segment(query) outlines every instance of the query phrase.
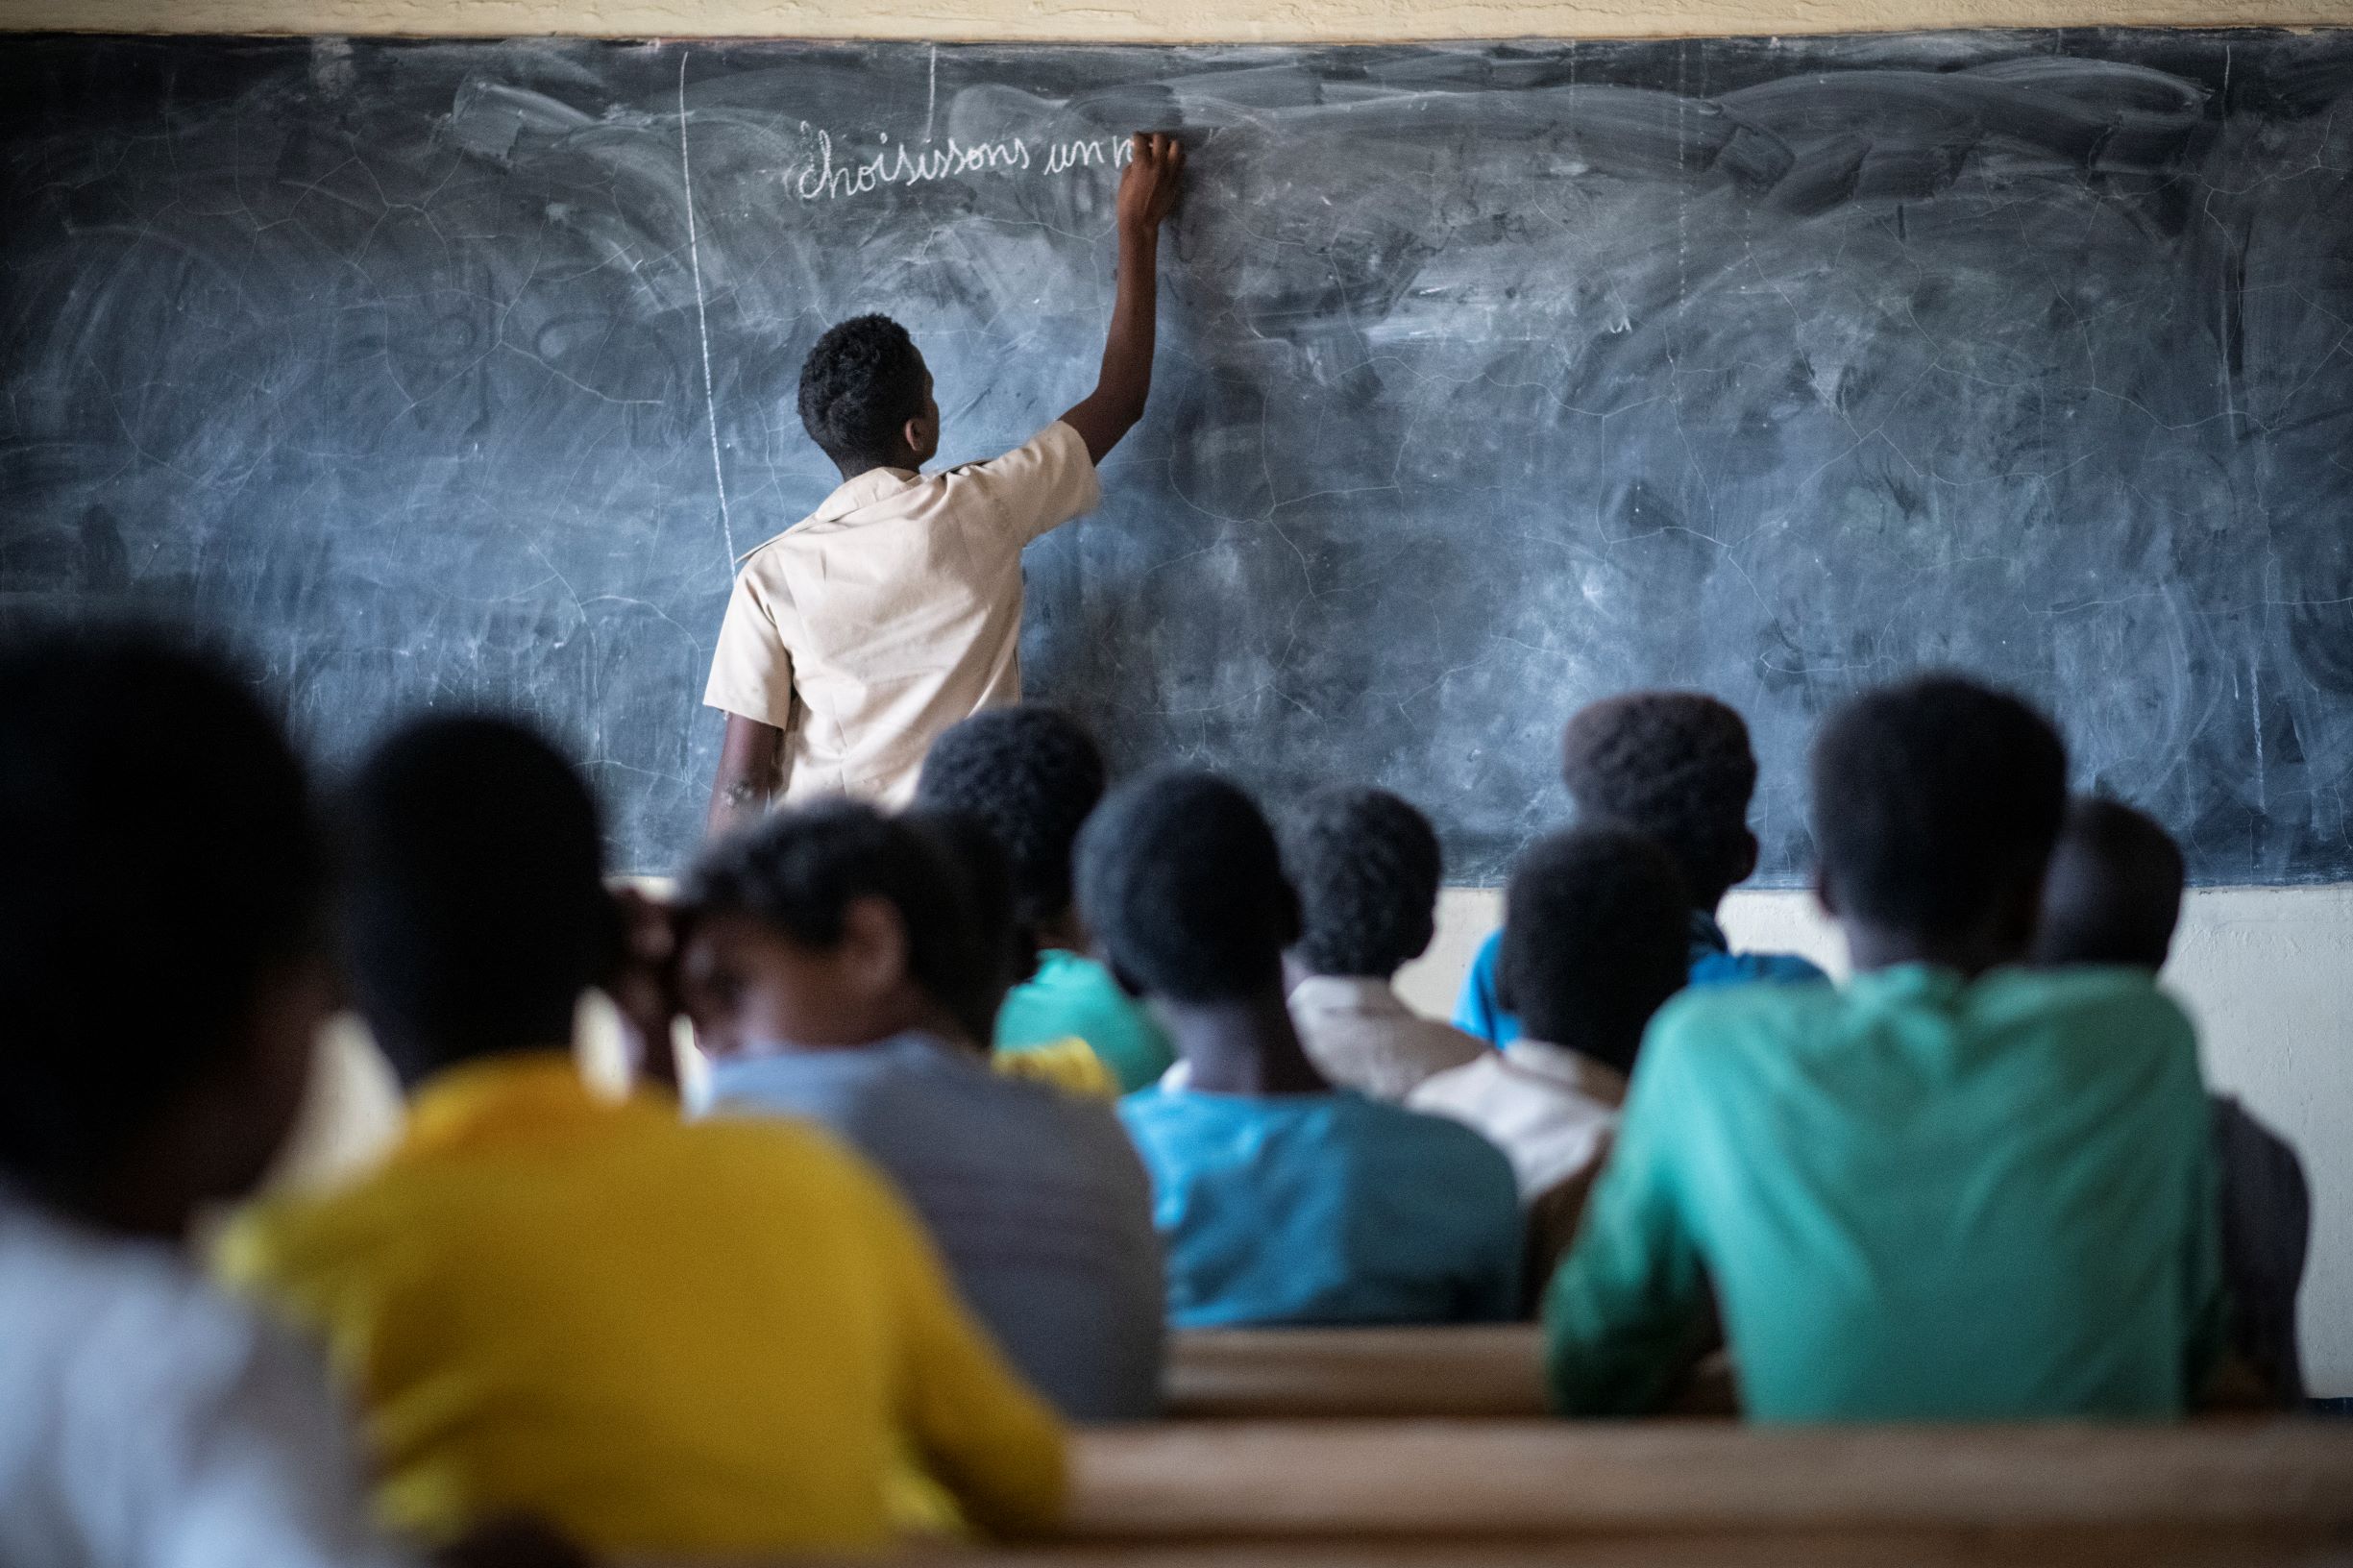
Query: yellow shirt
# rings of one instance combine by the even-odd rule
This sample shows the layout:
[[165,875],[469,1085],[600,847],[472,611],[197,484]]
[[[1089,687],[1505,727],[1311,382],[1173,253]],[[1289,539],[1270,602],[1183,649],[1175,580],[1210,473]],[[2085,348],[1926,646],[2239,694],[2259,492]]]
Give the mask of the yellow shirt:
[[1079,1099],[1116,1100],[1120,1087],[1107,1066],[1086,1041],[1075,1037],[1011,1051],[999,1049],[991,1054],[991,1066],[1000,1076],[1043,1084]]
[[901,469],[872,469],[843,483],[813,515],[746,554],[715,648],[705,704],[774,726],[785,733],[784,799],[846,793],[897,806],[911,796],[924,753],[938,733],[977,712],[1020,699],[1021,548],[1095,505],[1100,490],[1084,440],[1059,420],[1023,446],[998,458],[925,476]]
[[436,1077],[414,1100],[407,1135],[381,1169],[346,1189],[262,1204],[237,1221],[221,1247],[224,1273],[325,1335],[338,1366],[364,1399],[386,1477],[380,1500],[393,1521],[438,1538],[504,1509],[536,1511],[594,1550],[692,1555],[881,1548],[910,1513],[905,1457],[916,1455],[977,1525],[1005,1531],[1043,1529],[1059,1514],[1066,1475],[1061,1430],[965,1315],[919,1227],[878,1175],[816,1130],[773,1119],[684,1124],[665,1098],[598,1099],[566,1058],[550,1052],[481,1061]]

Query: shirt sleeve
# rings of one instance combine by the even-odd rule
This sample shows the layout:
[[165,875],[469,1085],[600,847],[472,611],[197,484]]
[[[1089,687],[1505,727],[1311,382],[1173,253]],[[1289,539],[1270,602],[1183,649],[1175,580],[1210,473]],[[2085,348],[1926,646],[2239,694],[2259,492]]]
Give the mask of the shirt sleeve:
[[972,1523],[994,1534],[1034,1534],[1047,1530],[1060,1519],[1067,1487],[1065,1435],[1056,1417],[1015,1375],[955,1297],[938,1259],[914,1217],[878,1183],[869,1188],[873,1210],[866,1228],[884,1250],[905,1357],[900,1383],[905,1424],[927,1468],[943,1482]]
[[795,713],[794,661],[749,566],[739,574],[721,628],[704,695],[704,704],[790,732]]
[[1582,1226],[1544,1296],[1549,1384],[1556,1409],[1566,1415],[1627,1415],[1661,1408],[1708,1337],[1708,1289],[1702,1257],[1681,1213],[1674,1159],[1677,1141],[1670,1120],[1678,1098],[1671,1080],[1679,1055],[1672,1033],[1643,1046],[1615,1146],[1588,1200]]
[[422,1560],[380,1532],[370,1509],[367,1468],[352,1416],[331,1387],[324,1362],[307,1342],[273,1327],[257,1324],[248,1351],[209,1402],[180,1413],[186,1425],[171,1438],[177,1457],[171,1497],[156,1511],[158,1537],[139,1560],[166,1568],[208,1568],[227,1563],[273,1564],[277,1568],[409,1568]]
[[1502,1007],[1496,986],[1502,933],[1494,931],[1480,948],[1466,976],[1452,1020],[1457,1028],[1498,1047],[1515,1038],[1518,1031]]
[[1098,505],[1101,486],[1082,437],[1071,426],[1058,420],[1019,448],[989,461],[966,465],[950,472],[950,481],[980,498],[1024,545]]

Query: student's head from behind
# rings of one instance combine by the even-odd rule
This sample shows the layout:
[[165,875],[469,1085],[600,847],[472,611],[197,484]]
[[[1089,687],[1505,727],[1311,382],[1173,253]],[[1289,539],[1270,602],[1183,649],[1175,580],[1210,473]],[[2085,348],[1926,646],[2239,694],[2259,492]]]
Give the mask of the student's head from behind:
[[2066,752],[2053,725],[2023,702],[1961,676],[1936,674],[1868,693],[1834,713],[1818,735],[1811,757],[1812,826],[1817,854],[1817,887],[1825,908],[1846,925],[1858,968],[1917,958],[1973,971],[2023,958],[2035,929],[2046,867],[2066,809]]
[[1147,775],[1114,789],[1082,830],[1076,857],[1079,908],[1101,954],[1129,988],[1170,1003],[1207,1005],[1282,996],[1282,954],[1300,935],[1299,903],[1284,871],[1275,836],[1254,801],[1235,785],[1207,773],[1174,771]]
[[918,468],[937,453],[941,423],[928,370],[906,331],[888,317],[871,313],[844,321],[824,331],[805,359],[798,385],[798,411],[807,433],[847,478],[877,467]]
[[7,838],[0,885],[0,1176],[51,1204],[98,1223],[159,1234],[177,1231],[199,1204],[239,1195],[262,1175],[300,1106],[316,1031],[335,1000],[323,916],[327,866],[303,769],[247,676],[158,632],[71,633],[0,649],[0,834]]
[[1747,819],[1758,773],[1746,723],[1734,709],[1702,693],[1638,690],[1591,703],[1573,717],[1563,732],[1563,780],[1583,824],[1630,827],[1655,840],[1676,861],[1695,908],[1712,911],[1728,889],[1747,878],[1755,869],[1758,847]]
[[2047,873],[2032,960],[2039,965],[2121,965],[2158,971],[2166,962],[2179,915],[2187,874],[2180,846],[2155,820],[2134,808],[2105,797],[2084,796],[2071,801]]
[[964,814],[981,823],[1010,858],[1017,920],[1035,935],[1051,938],[1067,925],[1073,897],[1072,856],[1078,832],[1106,791],[1106,768],[1100,751],[1090,732],[1067,715],[1047,707],[1019,706],[988,711],[959,723],[937,738],[925,759],[915,798],[918,807]]
[[350,783],[344,804],[351,874],[346,926],[355,1001],[405,1086],[413,1086],[448,1066],[495,1054],[568,1047],[581,992],[605,978],[618,956],[619,914],[602,878],[600,813],[584,781],[568,761],[537,734],[506,720],[473,716],[427,719],[400,728],[366,758]]
[[1283,863],[1298,894],[1303,931],[1290,952],[1295,965],[1308,974],[1388,979],[1427,948],[1434,933],[1434,908],[1443,872],[1442,847],[1430,822],[1416,808],[1393,794],[1371,788],[1337,788],[1317,793],[1284,822]]
[[969,1036],[978,1022],[975,1001],[1006,969],[1002,954],[979,941],[968,876],[935,830],[847,800],[781,811],[708,848],[686,879],[681,899],[689,924],[680,961],[681,992],[704,1050],[723,1057],[772,1049],[859,1047],[918,1028],[951,1038]]
[[963,977],[955,994],[941,997],[957,1018],[966,1042],[986,1051],[993,1044],[996,1017],[1010,990],[1035,974],[1040,951],[1027,927],[1017,918],[1015,867],[993,833],[980,818],[968,812],[919,805],[901,819],[923,833],[952,861],[961,881],[968,929],[965,936],[974,948],[961,967]]
[[1574,1049],[1622,1072],[1630,1072],[1649,1017],[1687,980],[1690,899],[1675,859],[1656,842],[1629,828],[1585,826],[1543,839],[1522,853],[1509,879],[1498,975],[1502,1001],[1518,1015],[1529,1038]]

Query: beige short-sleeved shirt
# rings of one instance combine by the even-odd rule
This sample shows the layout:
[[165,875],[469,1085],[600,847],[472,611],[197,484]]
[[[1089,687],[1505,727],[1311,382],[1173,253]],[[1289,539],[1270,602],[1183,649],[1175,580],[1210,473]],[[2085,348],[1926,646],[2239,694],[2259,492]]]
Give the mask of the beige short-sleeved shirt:
[[1023,599],[1019,553],[1034,539],[1092,508],[1101,495],[1092,462],[1077,430],[1058,421],[1023,446],[998,458],[925,476],[899,469],[873,469],[844,483],[811,515],[745,556],[716,647],[705,704],[774,726],[785,733],[783,799],[844,793],[895,806],[911,796],[928,745],[940,732],[976,712],[1019,700],[1018,645]]

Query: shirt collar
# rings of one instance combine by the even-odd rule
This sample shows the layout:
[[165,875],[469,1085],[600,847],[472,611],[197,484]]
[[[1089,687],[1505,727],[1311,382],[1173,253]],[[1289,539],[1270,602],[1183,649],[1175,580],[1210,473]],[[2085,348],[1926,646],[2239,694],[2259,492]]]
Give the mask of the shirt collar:
[[1706,954],[1726,955],[1729,953],[1728,940],[1714,915],[1708,911],[1696,909],[1691,912],[1688,926],[1688,937],[1693,958]]
[[498,1055],[450,1067],[430,1077],[410,1101],[402,1148],[408,1151],[457,1147],[526,1128],[543,1129],[576,1124],[611,1110],[614,1102],[588,1086],[568,1048],[551,1047]]
[[1408,1011],[1388,981],[1373,977],[1352,976],[1310,975],[1293,988],[1288,998],[1294,1007],[1312,1012],[1349,1012],[1392,1016]]
[[1586,1096],[1613,1106],[1623,1103],[1628,1086],[1627,1075],[1573,1048],[1522,1037],[1503,1046],[1503,1056],[1514,1066],[1567,1085]]
[[892,467],[880,467],[864,472],[845,481],[830,494],[812,516],[811,521],[831,521],[871,504],[896,489],[914,481],[919,476],[916,471]]

